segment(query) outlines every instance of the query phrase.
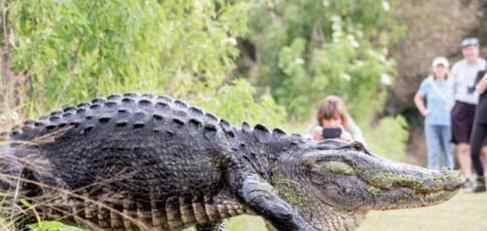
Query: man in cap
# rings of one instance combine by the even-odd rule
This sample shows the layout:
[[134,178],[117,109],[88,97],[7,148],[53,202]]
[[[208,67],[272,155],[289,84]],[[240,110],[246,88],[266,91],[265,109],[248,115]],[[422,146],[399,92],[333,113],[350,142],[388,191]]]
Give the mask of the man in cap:
[[464,58],[453,65],[451,72],[451,77],[455,102],[454,106],[451,113],[452,142],[457,145],[457,156],[460,167],[467,180],[465,187],[465,191],[472,191],[476,185],[471,171],[472,163],[470,152],[470,137],[472,130],[475,112],[478,101],[478,96],[475,92],[475,81],[478,72],[486,68],[486,61],[479,57],[479,39],[470,37],[472,38],[465,38],[460,44]]

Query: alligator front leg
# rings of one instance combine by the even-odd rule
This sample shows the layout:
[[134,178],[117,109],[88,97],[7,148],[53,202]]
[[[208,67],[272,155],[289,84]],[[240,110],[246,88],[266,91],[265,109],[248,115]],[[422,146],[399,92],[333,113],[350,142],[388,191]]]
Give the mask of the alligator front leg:
[[254,212],[263,217],[275,227],[279,231],[318,231],[308,224],[306,222],[300,214],[290,205],[276,194],[272,186],[257,175],[255,174],[244,177],[243,182],[239,191],[239,195],[244,201]]
[[199,231],[223,231],[225,230],[224,225],[223,223],[211,223],[213,224],[197,225],[196,226],[196,230]]

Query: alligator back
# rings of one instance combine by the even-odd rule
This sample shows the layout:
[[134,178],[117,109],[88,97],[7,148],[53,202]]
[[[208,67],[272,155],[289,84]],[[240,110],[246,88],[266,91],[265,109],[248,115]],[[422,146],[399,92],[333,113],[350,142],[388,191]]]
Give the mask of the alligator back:
[[54,189],[62,192],[58,198],[48,198],[44,211],[46,217],[59,217],[61,211],[68,211],[73,219],[85,220],[85,224],[117,230],[127,230],[136,229],[137,224],[161,230],[175,230],[196,223],[202,224],[243,213],[243,207],[227,192],[227,188],[223,180],[223,167],[230,156],[226,137],[235,135],[231,126],[225,121],[194,107],[190,107],[181,101],[162,96],[129,94],[113,95],[106,98],[98,98],[89,103],[83,103],[75,107],[67,107],[60,111],[56,111],[36,121],[26,121],[22,128],[12,131],[9,137],[16,155],[21,156],[24,150],[33,162],[37,162],[48,174],[41,174],[33,168],[30,174],[24,174],[29,179],[47,185],[34,195],[39,197]]

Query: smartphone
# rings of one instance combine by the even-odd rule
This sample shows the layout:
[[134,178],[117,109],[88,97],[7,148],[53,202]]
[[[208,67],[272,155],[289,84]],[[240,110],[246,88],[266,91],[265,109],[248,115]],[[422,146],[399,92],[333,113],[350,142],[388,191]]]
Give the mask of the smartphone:
[[323,128],[322,133],[322,138],[325,139],[329,139],[340,138],[342,134],[342,129],[340,128]]

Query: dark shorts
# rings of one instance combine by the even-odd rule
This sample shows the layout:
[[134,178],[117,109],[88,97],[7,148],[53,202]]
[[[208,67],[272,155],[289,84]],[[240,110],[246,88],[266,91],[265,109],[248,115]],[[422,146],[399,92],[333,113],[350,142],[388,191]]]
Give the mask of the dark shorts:
[[470,138],[473,126],[474,117],[475,115],[476,105],[462,102],[456,101],[454,107],[452,108],[451,115],[452,142],[455,144],[464,143],[470,143]]

